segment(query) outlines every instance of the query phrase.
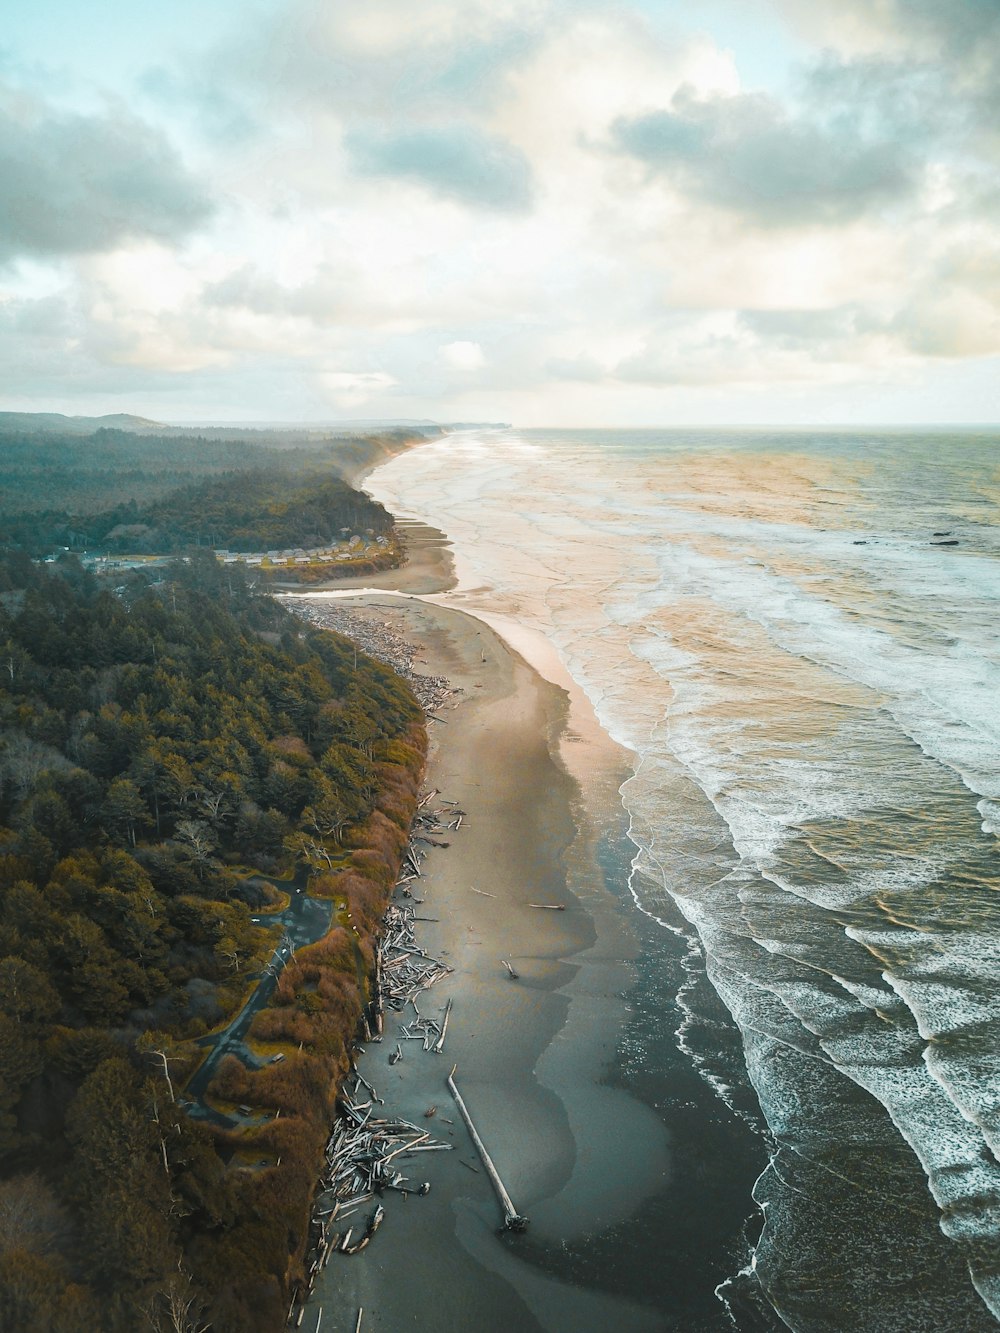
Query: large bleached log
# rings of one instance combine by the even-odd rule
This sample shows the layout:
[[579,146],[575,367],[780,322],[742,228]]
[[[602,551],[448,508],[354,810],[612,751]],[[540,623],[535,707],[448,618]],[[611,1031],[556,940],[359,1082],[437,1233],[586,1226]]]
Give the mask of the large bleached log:
[[518,1213],[477,1131],[462,1097],[458,1091],[454,1076],[457,1069],[457,1064],[448,1076],[447,1084],[489,1177],[499,1200],[504,1214],[504,1229],[519,1232],[524,1231],[528,1225],[528,1219]]

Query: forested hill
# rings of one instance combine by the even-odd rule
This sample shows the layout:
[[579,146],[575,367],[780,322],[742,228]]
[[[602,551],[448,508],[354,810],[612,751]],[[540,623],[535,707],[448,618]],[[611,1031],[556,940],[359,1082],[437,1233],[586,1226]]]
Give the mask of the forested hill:
[[235,471],[280,470],[292,474],[321,468],[352,480],[377,462],[413,442],[441,434],[437,427],[339,435],[335,432],[297,429],[237,430],[174,429],[161,433],[103,427],[82,435],[77,429],[40,429],[5,423],[0,413],[0,509],[6,516],[40,511],[90,514],[132,501],[138,505],[202,478]]
[[[110,592],[71,559],[41,567],[20,554],[0,556],[0,1328],[65,1333],[126,1333],[209,1324],[215,1333],[247,1333],[280,1327],[306,1237],[309,1201],[371,958],[371,945],[405,842],[422,761],[423,734],[418,706],[401,680],[335,635],[307,633],[270,599],[252,596],[238,569],[224,569],[207,553],[171,567],[155,587],[136,577]],[[182,1088],[205,1051],[194,1042],[240,1007],[281,933],[250,918],[282,897],[259,872],[288,885],[294,866],[322,865],[309,884],[335,907],[331,931],[302,951],[247,1040],[268,1041],[285,1062],[251,1075],[247,1098],[263,1110],[237,1133],[192,1119],[182,1108]],[[170,1323],[173,1308],[194,1323]]]
[[326,545],[358,532],[384,536],[392,530],[392,516],[378,503],[331,472],[317,473],[314,467],[307,472],[279,470],[232,471],[185,486],[142,504],[130,500],[90,514],[48,509],[26,513],[0,513],[0,541],[40,555],[58,546],[147,554],[169,553],[200,545],[240,552]]

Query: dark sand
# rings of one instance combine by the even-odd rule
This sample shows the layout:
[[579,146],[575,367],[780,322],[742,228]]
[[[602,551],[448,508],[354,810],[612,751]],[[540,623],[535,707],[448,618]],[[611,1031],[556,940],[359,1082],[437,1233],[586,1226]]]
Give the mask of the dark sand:
[[[455,1151],[421,1154],[399,1164],[414,1183],[432,1182],[428,1197],[387,1196],[384,1224],[371,1245],[355,1258],[332,1257],[307,1308],[302,1328],[332,1333],[354,1331],[359,1307],[364,1307],[363,1329],[585,1333],[723,1329],[727,1325],[710,1287],[738,1265],[730,1255],[691,1302],[678,1287],[686,1275],[663,1242],[679,1243],[687,1266],[684,1208],[704,1209],[703,1188],[732,1178],[746,1192],[760,1164],[714,1162],[691,1173],[672,1150],[659,1099],[670,1092],[658,1070],[639,1100],[623,1071],[643,969],[658,978],[665,964],[653,951],[679,956],[670,934],[638,917],[627,891],[628,850],[618,786],[628,774],[627,756],[603,733],[581,693],[547,681],[482,621],[447,606],[367,591],[349,601],[421,646],[413,669],[447,677],[463,691],[434,723],[427,783],[467,812],[467,821],[445,848],[431,848],[417,885],[420,944],[456,971],[417,1000],[422,1014],[436,1016],[449,998],[455,1003],[442,1056],[403,1041],[404,1060],[389,1067],[401,1017],[388,1013],[384,1043],[370,1045],[360,1067],[393,1111],[455,1144]],[[440,533],[411,524],[409,565],[377,580],[422,593],[454,586],[446,543]],[[524,1235],[499,1234],[501,1211],[444,1083],[454,1062],[461,1092],[518,1210],[531,1220]],[[681,1070],[686,1106],[706,1090],[688,1070]],[[566,911],[534,911],[529,903],[564,902]],[[657,1044],[672,1040],[649,1013]],[[661,1218],[660,1236],[636,1216]],[[513,982],[500,963],[505,957],[521,975]],[[697,1112],[711,1154],[713,1130]],[[646,1003],[668,1002],[656,992]]]

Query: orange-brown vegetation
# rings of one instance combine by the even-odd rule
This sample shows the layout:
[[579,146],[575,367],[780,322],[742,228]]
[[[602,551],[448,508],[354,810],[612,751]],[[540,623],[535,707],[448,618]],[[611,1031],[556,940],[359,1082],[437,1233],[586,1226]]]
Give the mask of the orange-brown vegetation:
[[275,738],[270,744],[268,749],[288,762],[295,763],[297,760],[309,765],[313,760],[307,745],[301,737],[294,735],[283,735]]
[[339,561],[317,562],[306,565],[288,565],[283,563],[259,567],[264,578],[276,583],[293,583],[307,585],[361,575],[365,576],[396,567],[403,562],[398,550],[388,548],[376,554]]
[[[402,680],[338,635],[312,632],[256,589],[244,566],[223,565],[206,549],[165,570],[117,572],[110,586],[69,558],[44,566],[6,542],[0,558],[0,1189],[0,1328],[85,1333],[210,1326],[214,1333],[263,1333],[280,1327],[291,1285],[300,1273],[312,1192],[338,1086],[368,987],[375,933],[398,866],[424,755],[419,706]],[[389,515],[335,479],[226,478],[134,513],[91,514],[84,526],[90,535],[145,526],[150,547],[177,549],[209,532],[232,549],[327,545],[337,532],[389,532]],[[321,867],[334,910],[329,936],[292,959],[271,1007],[258,1016],[250,1037],[286,1058],[251,1072],[236,1062],[220,1069],[214,1090],[255,1108],[247,1126],[225,1133],[184,1112],[186,1081],[203,1053],[190,1039],[225,1026],[257,983],[281,927],[254,919],[276,896],[265,880],[287,878],[289,891]]]
[[[253,1041],[292,1045],[284,1061],[252,1071],[232,1056],[222,1060],[209,1095],[277,1114],[265,1123],[214,1133],[221,1150],[240,1151],[229,1173],[236,1177],[241,1217],[256,1216],[282,1228],[288,1242],[281,1273],[273,1272],[275,1259],[264,1259],[273,1236],[258,1235],[249,1224],[241,1229],[245,1244],[261,1249],[251,1286],[258,1294],[253,1319],[244,1293],[230,1291],[212,1306],[220,1329],[260,1327],[260,1308],[275,1308],[302,1279],[310,1206],[339,1087],[349,1067],[348,1051],[357,1031],[369,987],[376,939],[400,866],[416,804],[426,745],[422,726],[414,725],[377,764],[378,788],[373,811],[343,836],[350,867],[314,874],[309,892],[335,900],[335,924],[324,937],[298,952],[280,976],[271,1004],[254,1018],[250,1034]],[[200,1257],[195,1276],[206,1282],[230,1249],[220,1244]],[[259,1276],[272,1263],[273,1287]],[[233,1259],[239,1273],[244,1271],[242,1260]],[[258,1166],[245,1165],[248,1154]]]

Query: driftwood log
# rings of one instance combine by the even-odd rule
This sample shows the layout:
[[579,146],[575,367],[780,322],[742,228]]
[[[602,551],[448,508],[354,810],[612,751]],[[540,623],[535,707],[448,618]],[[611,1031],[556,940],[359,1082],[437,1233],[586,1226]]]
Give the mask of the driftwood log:
[[457,1069],[457,1064],[448,1076],[447,1085],[454,1099],[494,1188],[504,1214],[504,1229],[516,1232],[522,1232],[528,1227],[528,1219],[518,1213],[477,1131],[466,1106],[455,1084],[454,1076]]
[[442,1054],[450,1015],[452,1008],[453,1002],[450,997],[447,1001],[443,1016],[440,1035],[437,1041],[431,1048],[434,1053]]

